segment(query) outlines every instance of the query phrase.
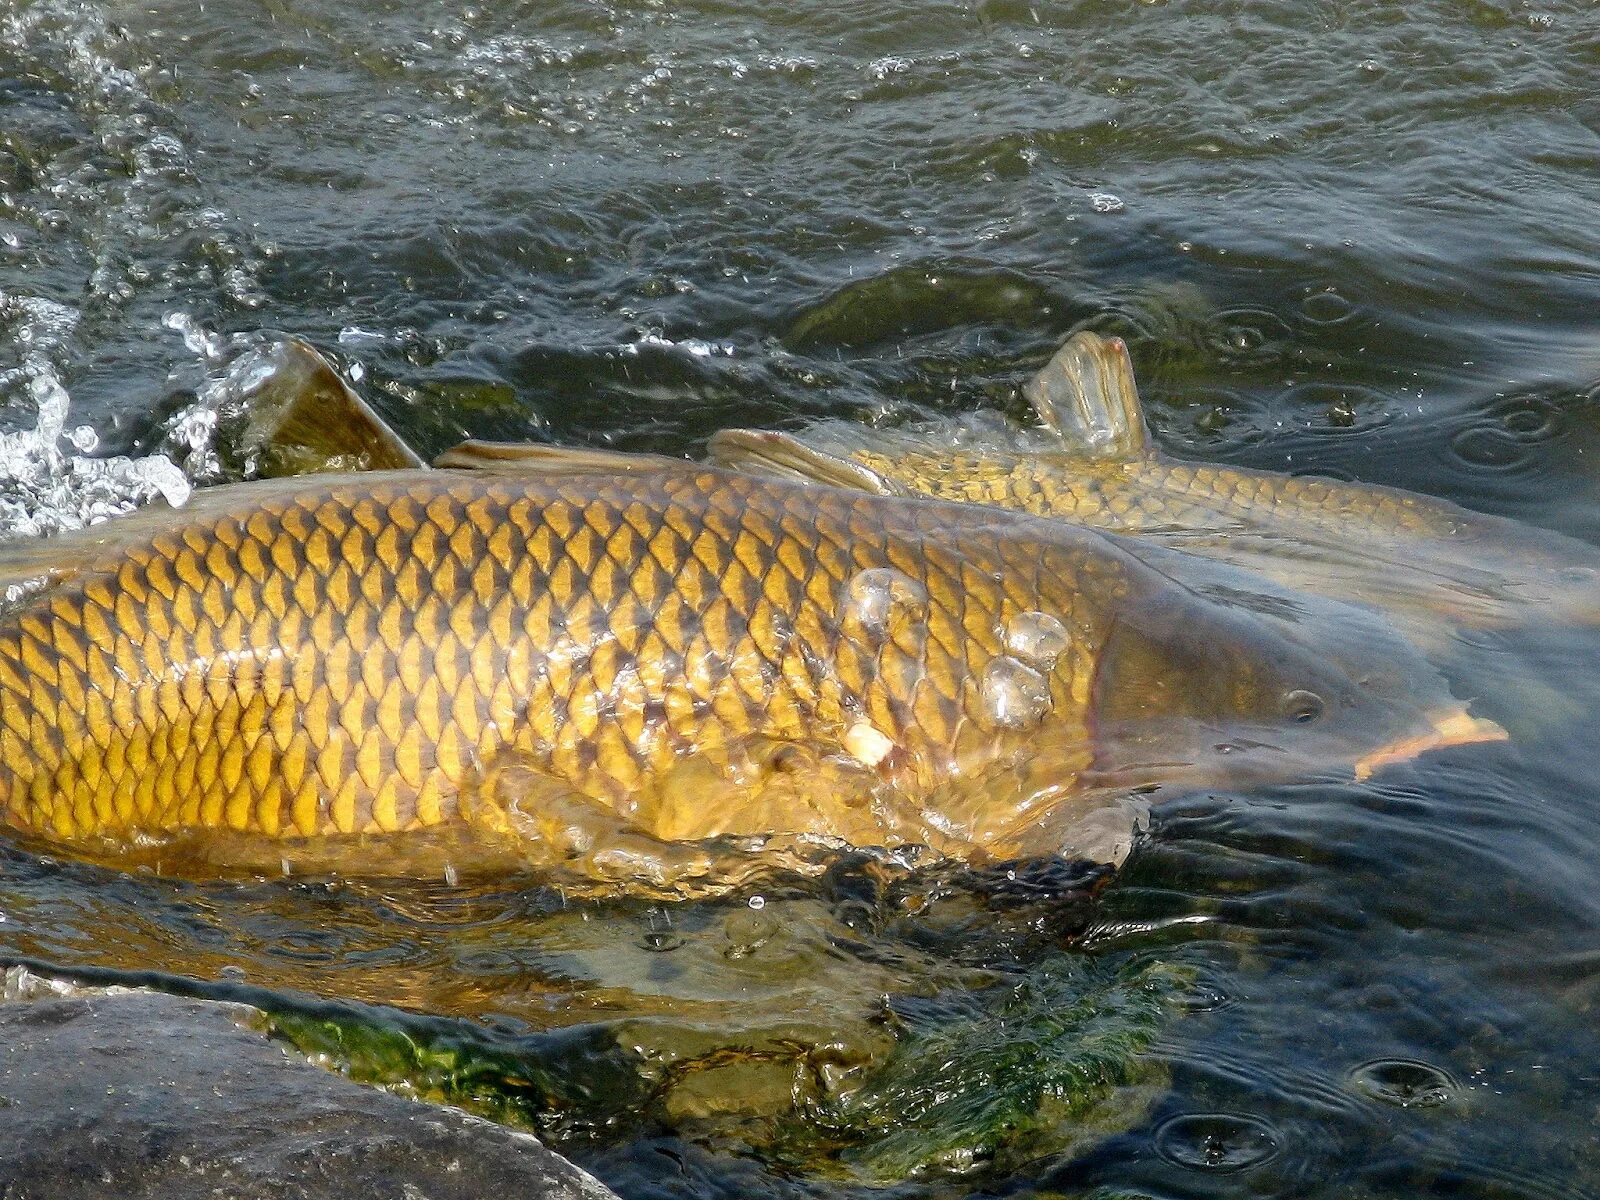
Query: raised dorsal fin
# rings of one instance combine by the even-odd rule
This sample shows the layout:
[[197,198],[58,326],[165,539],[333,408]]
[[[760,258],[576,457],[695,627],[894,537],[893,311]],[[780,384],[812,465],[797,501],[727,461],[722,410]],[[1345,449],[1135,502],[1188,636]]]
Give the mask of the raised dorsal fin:
[[1134,459],[1150,454],[1151,444],[1125,343],[1120,339],[1083,331],[1072,336],[1023,391],[1042,424],[1061,438],[1071,452],[1099,459]]
[[238,434],[241,451],[258,456],[262,475],[283,476],[329,471],[372,470],[419,468],[425,463],[345,381],[322,354],[300,339],[289,338],[270,349],[265,379],[248,397],[245,421]]
[[438,456],[433,463],[435,467],[509,473],[561,473],[608,474],[658,471],[668,468],[682,468],[690,465],[686,460],[660,455],[581,447],[468,440]]
[[901,490],[877,472],[848,458],[817,449],[786,433],[743,429],[718,431],[708,442],[707,457],[715,465],[748,473],[774,476],[883,495],[902,495]]

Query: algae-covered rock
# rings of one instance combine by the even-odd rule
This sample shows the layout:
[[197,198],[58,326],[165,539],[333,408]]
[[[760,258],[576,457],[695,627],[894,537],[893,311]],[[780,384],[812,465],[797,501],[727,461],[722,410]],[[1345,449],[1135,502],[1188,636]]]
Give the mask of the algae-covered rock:
[[843,1144],[841,1160],[870,1179],[893,1181],[929,1168],[964,1170],[983,1163],[1073,1151],[1136,1122],[1167,1084],[1166,1067],[1143,1053],[1172,1016],[1191,981],[1189,970],[1167,963],[1134,963],[1112,968],[1083,956],[1057,955],[1006,984],[984,992],[945,996],[898,1008],[905,1027],[898,1048],[864,1086],[829,1112],[818,1114],[819,1124]]
[[656,1018],[584,1027],[586,1055],[530,1038],[520,1055],[464,1032],[360,1024],[353,1011],[342,1018],[274,1016],[274,1030],[342,1065],[351,1076],[559,1135],[608,1133],[611,1137],[668,1131],[708,1146],[736,1146],[808,1174],[890,1183],[929,1170],[962,1171],[1081,1149],[1140,1120],[1169,1082],[1164,1065],[1144,1052],[1176,1012],[1192,981],[1189,969],[1167,963],[1106,964],[1064,952],[991,987],[894,1000],[876,1027],[876,1038],[799,1024],[733,1031]]

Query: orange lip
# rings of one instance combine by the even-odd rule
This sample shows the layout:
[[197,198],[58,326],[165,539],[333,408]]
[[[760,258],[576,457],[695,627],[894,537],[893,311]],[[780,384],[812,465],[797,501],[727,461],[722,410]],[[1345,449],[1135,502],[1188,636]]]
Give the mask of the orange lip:
[[1377,769],[1388,764],[1408,760],[1431,750],[1476,743],[1508,740],[1509,736],[1505,729],[1491,720],[1471,716],[1463,709],[1456,709],[1442,716],[1430,716],[1432,728],[1429,732],[1394,742],[1363,757],[1354,766],[1355,780],[1367,780]]

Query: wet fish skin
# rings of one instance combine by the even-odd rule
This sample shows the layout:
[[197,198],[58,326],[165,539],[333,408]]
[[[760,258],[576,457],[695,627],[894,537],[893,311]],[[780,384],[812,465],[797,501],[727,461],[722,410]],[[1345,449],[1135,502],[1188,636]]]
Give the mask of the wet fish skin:
[[[1098,755],[1092,708],[1122,687],[1112,662],[1140,664],[1129,684],[1147,687],[1149,664],[1172,661],[1158,694],[1117,705],[1122,725],[1160,723],[1173,696],[1209,739],[1218,723],[1301,738],[1299,755],[1275,746],[1277,770],[1299,771],[1424,736],[1441,711],[1462,712],[1422,663],[1397,694],[1380,694],[1256,613],[1205,600],[1093,532],[971,506],[893,500],[696,468],[667,466],[634,474],[413,472],[288,480],[201,492],[183,513],[141,513],[38,548],[51,568],[44,586],[0,610],[0,810],[9,826],[66,845],[120,848],[185,832],[232,833],[257,860],[288,844],[464,828],[531,861],[616,880],[710,874],[719,861],[681,844],[721,836],[813,835],[866,845],[923,844],[953,855],[1072,852],[1075,824],[1106,803],[1085,791],[1086,772],[1116,765]],[[1054,655],[1015,662],[1015,621],[1023,616],[1060,627]],[[1316,731],[1292,726],[1280,698],[1308,688],[1327,698],[1330,719]],[[1119,859],[1129,830],[1089,851]],[[1171,656],[1178,643],[1200,643],[1204,652]]]

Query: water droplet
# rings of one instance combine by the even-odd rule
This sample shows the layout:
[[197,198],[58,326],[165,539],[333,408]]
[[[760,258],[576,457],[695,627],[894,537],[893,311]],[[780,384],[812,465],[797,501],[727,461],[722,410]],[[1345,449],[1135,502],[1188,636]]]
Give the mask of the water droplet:
[[902,572],[892,568],[872,568],[858,572],[846,582],[841,609],[841,619],[846,628],[871,641],[887,640],[895,623],[921,619],[927,612],[928,594],[923,586]]
[[1003,636],[1005,645],[1010,654],[1027,664],[1046,670],[1052,669],[1057,659],[1068,647],[1070,640],[1067,630],[1060,620],[1047,613],[1036,611],[1025,611],[1014,616],[1005,626]]
[[638,942],[641,948],[654,953],[667,953],[682,947],[685,943],[684,938],[671,929],[652,929],[644,932]]
[[1155,1140],[1158,1153],[1174,1164],[1193,1169],[1220,1173],[1242,1171],[1261,1165],[1275,1156],[1279,1148],[1277,1137],[1269,1125],[1259,1119],[1237,1114],[1214,1113],[1179,1116],[1168,1121],[1156,1131]]
[[1094,192],[1089,197],[1092,208],[1097,213],[1112,214],[1124,212],[1126,206],[1123,200],[1114,194],[1103,192]]
[[1356,1088],[1374,1099],[1399,1107],[1437,1107],[1452,1102],[1458,1091],[1458,1085],[1446,1072],[1425,1063],[1400,1059],[1385,1059],[1370,1062],[1356,1068],[1349,1077]]
[[1202,980],[1193,984],[1188,992],[1180,998],[1180,1004],[1185,1011],[1196,1013],[1217,1011],[1231,1006],[1234,998],[1219,984]]
[[1300,304],[1301,313],[1308,323],[1321,326],[1334,325],[1348,320],[1355,312],[1355,305],[1331,288],[1311,293]]
[[1506,433],[1523,442],[1536,442],[1546,440],[1559,434],[1562,427],[1562,407],[1550,397],[1545,395],[1524,395],[1505,399],[1494,406],[1492,412]]
[[1460,459],[1472,466],[1485,469],[1504,471],[1515,469],[1530,460],[1530,452],[1525,445],[1503,430],[1484,426],[1480,426],[1461,431],[1451,441],[1451,448]]
[[1051,710],[1052,699],[1048,680],[1036,670],[1014,658],[1000,657],[992,661],[985,671],[980,690],[983,714],[994,728],[1027,729],[1039,724]]
[[724,957],[731,960],[743,959],[753,954],[767,944],[778,933],[779,927],[775,918],[754,908],[746,911],[735,911],[728,916],[724,923],[724,934],[727,943],[722,952]]

